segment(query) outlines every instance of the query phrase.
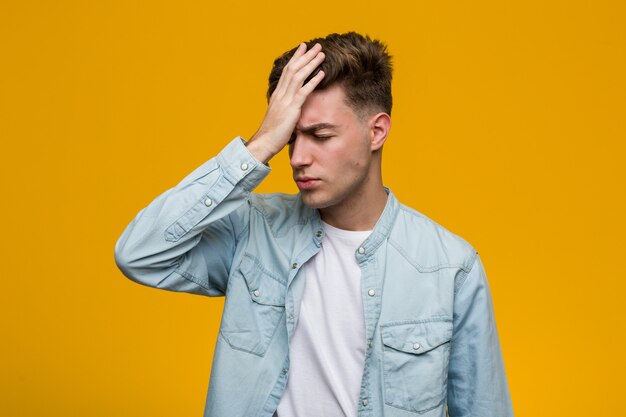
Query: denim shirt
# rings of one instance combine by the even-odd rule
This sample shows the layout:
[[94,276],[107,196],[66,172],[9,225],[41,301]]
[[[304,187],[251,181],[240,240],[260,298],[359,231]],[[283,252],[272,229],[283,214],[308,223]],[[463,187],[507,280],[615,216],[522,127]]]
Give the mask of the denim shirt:
[[[270,167],[252,157],[241,137],[234,138],[218,155],[202,164],[174,187],[164,192],[138,213],[115,244],[115,261],[125,276],[138,283],[165,290],[226,297],[214,355],[204,416],[218,417],[271,417],[277,408],[289,375],[289,344],[297,324],[304,283],[301,266],[317,253],[325,237],[318,211],[304,205],[299,194],[258,194],[251,192],[270,173]],[[360,268],[366,333],[366,353],[358,403],[358,417],[446,416],[446,406],[451,417],[505,417],[513,415],[488,282],[478,254],[467,242],[418,212],[400,203],[387,187],[387,203],[372,232],[354,254]]]

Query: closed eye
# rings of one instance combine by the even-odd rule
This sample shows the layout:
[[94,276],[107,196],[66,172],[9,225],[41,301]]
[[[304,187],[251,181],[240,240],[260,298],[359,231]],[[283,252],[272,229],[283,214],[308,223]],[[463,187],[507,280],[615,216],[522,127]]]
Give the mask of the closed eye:
[[[322,141],[332,138],[335,135],[312,135],[312,136],[315,140]],[[292,134],[289,141],[287,143],[288,145],[292,145],[296,139],[297,136],[294,134]]]

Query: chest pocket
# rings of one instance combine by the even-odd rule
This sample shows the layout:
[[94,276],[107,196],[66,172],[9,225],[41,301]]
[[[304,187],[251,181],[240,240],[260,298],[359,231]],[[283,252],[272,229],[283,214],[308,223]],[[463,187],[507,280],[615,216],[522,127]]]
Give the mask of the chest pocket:
[[236,272],[229,280],[220,333],[232,348],[251,353],[260,356],[264,355],[285,312],[285,298],[287,282],[266,270],[256,259],[246,254]]
[[451,319],[443,317],[435,317],[421,321],[383,324],[380,328],[383,346],[383,364],[385,399],[386,404],[405,410],[418,413],[429,411],[442,405],[445,397],[447,381],[447,374],[450,352],[450,343],[453,327]]

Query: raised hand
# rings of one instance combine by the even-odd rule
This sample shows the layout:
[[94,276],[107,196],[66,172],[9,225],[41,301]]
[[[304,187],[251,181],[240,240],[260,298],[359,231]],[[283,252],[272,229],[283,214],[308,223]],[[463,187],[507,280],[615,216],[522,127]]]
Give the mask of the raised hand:
[[288,143],[301,114],[301,109],[306,99],[324,77],[324,72],[320,71],[304,85],[304,82],[309,76],[321,63],[325,57],[320,44],[316,44],[307,51],[306,44],[302,42],[296,50],[292,57],[284,68],[276,87],[270,99],[267,111],[260,127],[247,144],[248,148],[255,158],[266,163]]

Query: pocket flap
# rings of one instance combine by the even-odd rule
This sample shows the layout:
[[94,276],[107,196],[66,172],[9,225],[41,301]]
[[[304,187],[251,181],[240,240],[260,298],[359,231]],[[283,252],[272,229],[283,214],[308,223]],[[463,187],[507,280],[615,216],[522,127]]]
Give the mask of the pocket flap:
[[429,351],[452,339],[453,325],[452,320],[444,317],[435,319],[408,322],[390,323],[381,325],[381,332],[383,344],[389,347],[403,352],[415,354],[421,354]]
[[284,282],[269,272],[254,258],[245,254],[239,268],[245,280],[252,300],[259,304],[278,306],[285,306],[286,281]]

